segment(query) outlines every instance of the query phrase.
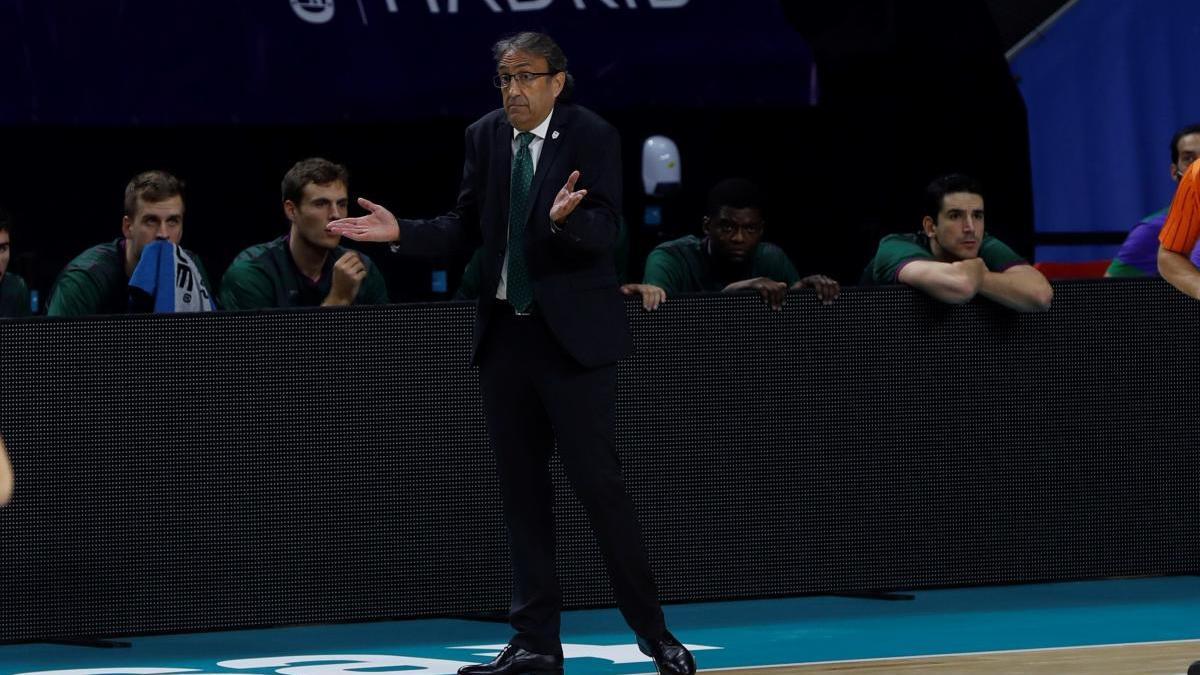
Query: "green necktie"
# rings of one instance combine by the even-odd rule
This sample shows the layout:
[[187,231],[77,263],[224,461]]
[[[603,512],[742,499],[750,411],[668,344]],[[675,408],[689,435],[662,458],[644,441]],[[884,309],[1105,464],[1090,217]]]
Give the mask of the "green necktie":
[[518,146],[513,159],[511,176],[508,245],[508,263],[506,281],[506,293],[508,302],[519,312],[526,312],[532,303],[533,298],[523,243],[525,227],[529,212],[530,189],[534,172],[532,158],[529,146],[535,136],[529,132],[522,132],[517,136]]

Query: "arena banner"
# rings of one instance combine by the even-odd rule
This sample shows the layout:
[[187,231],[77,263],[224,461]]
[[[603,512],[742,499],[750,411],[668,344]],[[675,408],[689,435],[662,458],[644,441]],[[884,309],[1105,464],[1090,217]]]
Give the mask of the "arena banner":
[[1114,237],[1107,249],[1090,246],[1040,246],[1038,260],[1081,261],[1112,258],[1123,235],[1144,217],[1168,207],[1175,193],[1169,150],[1173,134],[1181,127],[1200,122],[1200,87],[1196,86],[1194,63],[1200,27],[1192,0],[1161,0],[1150,4],[1126,0],[1094,0],[1074,4],[1035,39],[1013,54],[1009,62],[1027,105],[1036,230],[1040,234],[1108,234]]
[[0,54],[5,60],[5,95],[0,101],[0,124],[133,125],[216,124],[308,124],[402,120],[447,116],[474,116],[496,104],[490,46],[497,38],[523,29],[549,32],[563,45],[579,83],[577,100],[598,109],[727,107],[808,104],[812,99],[812,58],[807,46],[786,20],[777,0],[745,0],[737,3],[708,0],[256,0],[252,2],[185,2],[178,0],[130,0],[102,2],[75,0],[54,3],[18,2],[0,4]]

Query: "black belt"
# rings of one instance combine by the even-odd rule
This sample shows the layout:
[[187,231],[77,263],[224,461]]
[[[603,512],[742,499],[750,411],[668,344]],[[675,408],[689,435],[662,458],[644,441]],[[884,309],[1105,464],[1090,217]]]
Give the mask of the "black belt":
[[537,315],[537,309],[536,304],[532,304],[523,312],[518,312],[514,305],[505,300],[494,298],[492,302],[495,311],[511,316],[522,318],[531,317]]

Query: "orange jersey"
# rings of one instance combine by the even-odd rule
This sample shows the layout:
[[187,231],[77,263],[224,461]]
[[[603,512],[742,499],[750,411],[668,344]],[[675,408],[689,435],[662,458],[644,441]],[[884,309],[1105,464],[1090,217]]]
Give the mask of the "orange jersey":
[[1159,240],[1163,248],[1190,257],[1193,248],[1200,237],[1200,161],[1195,161],[1181,178],[1166,221],[1159,235]]

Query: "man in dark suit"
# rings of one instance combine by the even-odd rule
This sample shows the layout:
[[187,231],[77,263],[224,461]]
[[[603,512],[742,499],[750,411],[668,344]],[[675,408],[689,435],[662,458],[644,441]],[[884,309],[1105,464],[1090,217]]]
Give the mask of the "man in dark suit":
[[329,230],[357,240],[388,242],[410,254],[442,255],[463,245],[468,230],[479,227],[483,238],[482,277],[474,335],[474,360],[478,365],[489,434],[496,459],[515,576],[510,618],[517,635],[492,663],[462,668],[461,675],[509,675],[563,672],[559,624],[561,595],[555,573],[553,491],[548,465],[556,440],[563,467],[590,519],[621,610],[642,648],[664,675],[691,675],[696,668],[690,652],[667,631],[631,501],[625,491],[615,448],[616,363],[631,350],[631,340],[611,253],[618,233],[622,183],[619,136],[614,128],[590,110],[565,102],[573,84],[564,54],[548,35],[523,32],[493,46],[503,107],[486,115],[467,129],[463,177],[455,209],[430,220],[397,220],[387,209],[360,198],[369,215],[330,222]]

